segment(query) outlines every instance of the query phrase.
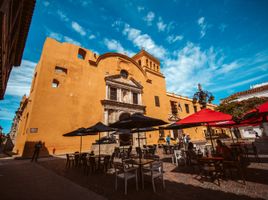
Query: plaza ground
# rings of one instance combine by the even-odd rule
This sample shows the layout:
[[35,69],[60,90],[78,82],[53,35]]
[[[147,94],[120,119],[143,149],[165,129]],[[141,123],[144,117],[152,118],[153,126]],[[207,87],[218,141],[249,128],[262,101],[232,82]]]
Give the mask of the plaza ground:
[[164,155],[160,153],[161,158],[164,162],[166,189],[162,190],[161,183],[157,183],[157,192],[153,193],[152,187],[150,182],[145,182],[145,189],[136,191],[134,181],[129,180],[128,195],[123,195],[123,181],[119,182],[119,190],[115,192],[114,187],[115,179],[111,169],[107,174],[100,173],[90,174],[86,176],[81,168],[75,168],[65,169],[65,157],[53,157],[40,159],[38,163],[32,163],[28,160],[0,159],[0,177],[1,199],[76,199],[136,199],[186,199],[215,199],[219,200],[224,199],[268,199],[268,155],[261,155],[261,163],[257,163],[253,158],[251,164],[247,167],[246,174],[246,185],[236,177],[220,180],[220,187],[214,182],[206,180],[200,181],[194,170],[188,166],[181,166],[177,167],[171,163],[170,155]]

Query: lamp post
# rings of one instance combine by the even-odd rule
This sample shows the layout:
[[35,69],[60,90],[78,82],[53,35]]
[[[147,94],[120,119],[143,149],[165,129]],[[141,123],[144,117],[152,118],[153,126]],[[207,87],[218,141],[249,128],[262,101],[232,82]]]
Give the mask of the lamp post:
[[208,92],[209,91],[202,90],[201,84],[198,84],[198,91],[194,94],[193,98],[193,102],[194,104],[198,102],[201,106],[201,110],[202,109],[206,108],[207,104],[207,103],[211,103],[214,99],[214,95],[213,97],[212,93]]

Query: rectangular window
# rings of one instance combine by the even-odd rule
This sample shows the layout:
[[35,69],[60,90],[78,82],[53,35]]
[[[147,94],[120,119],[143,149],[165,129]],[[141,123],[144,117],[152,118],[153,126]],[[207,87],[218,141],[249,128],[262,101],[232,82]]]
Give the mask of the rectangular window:
[[56,65],[55,70],[56,73],[67,74],[67,69],[62,67],[57,66]]
[[189,110],[189,104],[185,104],[185,107],[186,113],[190,113]]
[[117,101],[117,89],[112,87],[110,89],[110,100],[114,100]]
[[156,107],[160,107],[160,103],[159,98],[158,96],[155,96],[155,105]]
[[197,112],[197,106],[193,106],[194,110],[194,112]]
[[173,101],[170,101],[171,109],[171,113],[175,115],[177,115],[178,111],[177,108],[177,104],[176,106],[177,102]]
[[133,104],[138,104],[138,94],[137,93],[133,93]]
[[38,128],[30,128],[30,133],[37,133],[38,132]]

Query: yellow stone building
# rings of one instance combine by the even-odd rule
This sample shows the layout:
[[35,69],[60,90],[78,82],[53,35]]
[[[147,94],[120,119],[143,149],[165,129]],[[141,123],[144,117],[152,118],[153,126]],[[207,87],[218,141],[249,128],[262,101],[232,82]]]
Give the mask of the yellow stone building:
[[[81,127],[88,127],[100,121],[106,124],[113,123],[125,115],[136,113],[142,113],[148,116],[159,118],[168,122],[173,122],[188,115],[200,110],[200,105],[192,105],[192,100],[188,98],[173,94],[167,92],[165,78],[160,69],[160,61],[144,50],[142,50],[131,58],[125,55],[118,53],[107,53],[99,55],[91,51],[72,44],[58,42],[48,37],[45,42],[40,60],[37,65],[35,70],[30,93],[28,98],[24,98],[20,110],[20,118],[17,131],[15,150],[19,155],[28,156],[32,154],[34,143],[40,140],[44,143],[43,154],[60,154],[68,152],[73,152],[79,149],[80,141],[80,137],[62,137],[63,134]],[[185,133],[190,134],[192,141],[205,141],[203,127],[185,129]],[[89,151],[93,142],[97,139],[97,136],[85,136],[83,139],[82,151]],[[151,132],[147,134],[147,144],[156,144],[159,138],[159,132]],[[171,134],[171,137],[177,137],[178,131],[166,131],[165,134]],[[134,134],[133,139],[133,145],[137,145],[137,141]],[[214,104],[208,107],[215,108]]]

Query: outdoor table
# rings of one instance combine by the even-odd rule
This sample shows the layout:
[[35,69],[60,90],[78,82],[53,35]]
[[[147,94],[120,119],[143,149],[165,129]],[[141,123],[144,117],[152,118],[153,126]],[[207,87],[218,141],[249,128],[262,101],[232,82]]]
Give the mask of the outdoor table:
[[147,159],[141,158],[142,159],[137,158],[135,159],[128,160],[127,164],[128,163],[130,164],[137,165],[139,168],[139,179],[144,189],[143,183],[144,185],[143,174],[143,166],[151,163],[155,161],[151,159]]
[[[222,175],[223,173],[223,168],[222,164],[224,160],[224,158],[222,157],[203,157],[198,159],[199,165],[202,166],[203,171],[212,178],[217,178],[218,180],[218,175]],[[218,182],[219,184],[219,179]]]

